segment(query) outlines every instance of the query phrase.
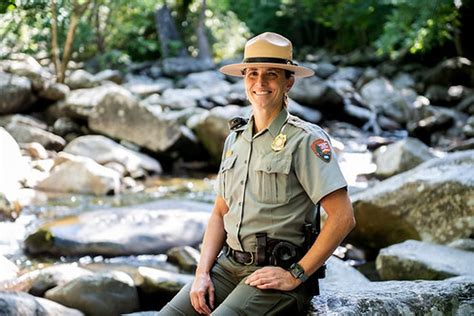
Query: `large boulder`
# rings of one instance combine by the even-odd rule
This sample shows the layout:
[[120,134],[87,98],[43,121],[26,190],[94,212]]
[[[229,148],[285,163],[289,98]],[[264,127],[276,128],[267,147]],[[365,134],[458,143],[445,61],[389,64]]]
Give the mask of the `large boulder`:
[[127,274],[116,270],[111,272],[79,277],[64,285],[55,287],[45,293],[45,297],[66,306],[78,309],[88,315],[118,315],[137,311],[139,307],[139,301],[137,289],[135,287],[132,278]]
[[473,69],[472,62],[466,58],[462,57],[455,57],[441,62],[433,68],[428,71],[425,76],[425,80],[427,83],[447,86],[456,85],[474,86],[474,82]]
[[191,88],[189,89],[169,89],[165,90],[159,100],[159,104],[165,107],[175,110],[180,110],[195,107],[198,105],[198,101],[205,98],[205,94],[202,90],[195,88]]
[[52,101],[56,101],[64,99],[69,94],[70,90],[70,88],[66,85],[61,83],[51,82],[52,81],[45,83],[45,84],[43,88],[44,89],[39,92],[39,96],[45,99],[51,100]]
[[318,123],[322,118],[322,114],[317,110],[307,107],[301,105],[291,99],[289,99],[288,110],[290,113],[312,123]]
[[126,140],[155,152],[164,152],[175,144],[184,137],[181,127],[177,122],[163,119],[147,107],[141,104],[135,99],[128,96],[128,95],[116,92],[107,94],[96,108],[88,121],[89,127],[93,130],[111,137]]
[[62,150],[66,144],[66,141],[61,137],[50,132],[37,127],[25,124],[13,122],[5,126],[5,128],[18,143],[27,143],[36,142],[40,144],[47,149],[58,151]]
[[72,155],[63,153],[56,158],[54,167],[52,169],[50,175],[43,180],[36,184],[36,188],[45,191],[73,193],[89,194],[102,195],[119,192],[120,182],[120,175],[115,171],[100,165],[90,158]]
[[194,275],[176,273],[147,267],[139,267],[138,272],[143,279],[143,283],[140,285],[140,289],[144,292],[149,294],[151,293],[160,296],[166,295],[173,296],[178,293],[181,288],[185,285],[190,282],[194,279]]
[[160,174],[162,173],[162,168],[158,161],[146,155],[129,149],[104,136],[98,135],[88,135],[76,138],[72,141],[64,148],[64,152],[76,155],[88,157],[103,165],[112,162],[117,162],[124,166],[130,175],[139,175],[143,174],[143,169],[151,173]]
[[344,105],[342,96],[329,84],[315,76],[313,77],[297,80],[295,84],[289,93],[289,96],[297,102],[307,105],[322,111],[329,111],[335,113],[343,108]]
[[3,62],[3,69],[7,72],[19,76],[28,78],[32,82],[32,86],[35,91],[39,91],[43,90],[46,83],[52,79],[52,74],[46,70],[31,56],[24,54],[13,54],[8,61]]
[[105,96],[110,93],[115,93],[126,96],[131,98],[132,96],[129,91],[122,87],[112,83],[108,83],[94,88],[80,89],[71,91],[64,100],[58,102],[48,108],[48,112],[54,117],[58,118],[63,117],[67,117],[84,120],[88,118],[94,110],[97,105],[101,103]]
[[46,316],[83,316],[84,314],[77,310],[66,307],[46,299],[35,297],[26,293],[16,292],[0,292],[0,315],[9,316],[25,315]]
[[117,84],[121,84],[123,83],[123,79],[122,74],[117,70],[107,69],[95,74],[95,76],[94,81],[98,82],[109,81],[113,82]]
[[173,88],[173,80],[166,78],[160,78],[156,80],[152,80],[151,78],[144,76],[133,76],[129,75],[127,78],[127,83],[123,86],[125,87],[134,94],[142,97],[146,97],[155,94],[162,94],[165,90]]
[[184,75],[191,73],[207,71],[215,68],[213,61],[208,59],[199,59],[187,57],[172,57],[170,58],[165,58],[162,62],[162,68],[163,74],[170,77],[174,77]]
[[377,167],[375,174],[380,177],[386,178],[413,168],[422,163],[436,157],[429,151],[429,147],[417,139],[413,138],[407,138],[388,145],[380,147],[374,152],[374,156]]
[[169,249],[176,246],[197,245],[202,239],[209,215],[212,209],[212,204],[185,201],[169,200],[164,200],[146,204],[129,207],[106,209],[87,212],[69,220],[66,225],[63,221],[49,223],[44,227],[29,236],[25,241],[25,248],[30,254],[49,253],[57,256],[66,255],[99,255],[110,256],[165,253]]
[[80,89],[91,88],[99,84],[97,83],[95,76],[90,73],[82,69],[79,69],[74,71],[67,76],[65,82],[71,89]]
[[19,76],[0,72],[0,115],[5,114],[23,112],[29,110],[34,100],[32,89],[32,85],[30,80],[24,77]]
[[192,73],[190,74],[180,81],[178,82],[178,86],[188,89],[198,89],[206,93],[206,95],[225,94],[229,92],[231,88],[231,84],[225,80],[225,76],[218,71],[204,71],[206,72]]
[[11,261],[0,255],[0,290],[2,289],[1,284],[5,281],[10,280],[16,277],[19,271],[18,267],[13,263]]
[[472,222],[474,215],[473,199],[474,191],[474,150],[449,154],[445,157],[428,161],[411,170],[392,177],[379,183],[375,186],[352,196],[353,206],[357,223],[356,227],[348,237],[354,242],[369,247],[379,249],[409,239],[421,240],[429,242],[448,243],[456,239],[468,237],[473,234]]
[[474,253],[457,249],[451,247],[412,240],[407,240],[405,242],[388,247],[381,250],[376,260],[376,267],[380,277],[384,280],[418,280],[422,279],[429,280],[440,280],[456,276],[465,275],[470,275],[474,276]]

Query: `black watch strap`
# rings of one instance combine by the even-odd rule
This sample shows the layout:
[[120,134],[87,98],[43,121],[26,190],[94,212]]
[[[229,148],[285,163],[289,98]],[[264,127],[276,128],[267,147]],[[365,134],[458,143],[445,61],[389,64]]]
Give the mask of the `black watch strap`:
[[289,271],[291,275],[295,278],[300,280],[303,282],[305,282],[308,278],[308,277],[305,273],[304,269],[297,263],[293,263],[290,267]]

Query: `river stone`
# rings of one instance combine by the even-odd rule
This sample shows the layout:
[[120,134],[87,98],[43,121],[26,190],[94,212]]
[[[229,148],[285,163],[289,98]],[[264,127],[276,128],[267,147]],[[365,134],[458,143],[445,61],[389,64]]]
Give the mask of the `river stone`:
[[6,72],[10,73],[30,79],[34,90],[39,91],[43,90],[46,82],[52,79],[52,75],[41,66],[33,57],[26,54],[14,54],[4,63],[3,67]]
[[415,87],[415,81],[411,75],[410,74],[401,72],[402,73],[398,73],[393,79],[392,82],[394,86],[398,89],[413,88]]
[[189,89],[169,89],[165,90],[160,98],[160,105],[169,108],[173,110],[178,110],[195,107],[198,105],[198,101],[205,98],[205,94],[202,90],[195,88],[191,88]]
[[152,80],[151,78],[144,76],[133,76],[129,75],[127,78],[127,82],[124,86],[133,93],[141,97],[146,97],[155,94],[162,94],[165,90],[173,88],[173,80],[166,78],[160,78],[156,80]]
[[146,148],[154,152],[164,152],[184,137],[179,124],[175,121],[166,120],[162,118],[130,96],[115,92],[107,94],[95,109],[94,113],[89,119],[88,124],[91,129],[105,135],[123,140],[129,141],[135,144]]
[[193,281],[194,277],[193,275],[170,272],[153,268],[147,267],[139,267],[138,270],[139,274],[143,277],[143,283],[140,287],[141,290],[146,293],[154,293],[157,295],[171,295],[171,297],[178,293],[181,288],[186,284]]
[[100,165],[93,160],[87,157],[75,156],[63,153],[56,158],[54,167],[53,167],[49,176],[37,184],[36,188],[46,191],[72,193],[103,195],[111,193],[115,193],[119,192],[120,182],[120,175],[115,171]]
[[386,178],[413,168],[422,163],[436,157],[429,151],[429,147],[417,139],[413,138],[407,138],[379,148],[374,152],[374,156],[377,167],[375,174],[380,177]]
[[27,293],[15,292],[0,292],[0,315],[5,316],[31,315],[40,316],[83,316],[84,314],[77,310],[66,307],[46,299],[35,297]]
[[174,77],[191,73],[200,72],[213,69],[215,68],[213,61],[209,59],[199,59],[187,57],[170,57],[162,60],[162,68],[163,74],[170,77]]
[[324,81],[314,75],[313,77],[306,78],[297,80],[295,84],[289,93],[289,97],[302,104],[310,106],[319,110],[325,109],[335,113],[339,110],[343,108],[343,98],[334,88]]
[[121,84],[123,83],[123,78],[121,73],[117,70],[106,69],[94,75],[94,82],[110,81],[120,85]]
[[320,62],[322,63],[318,63],[314,69],[315,73],[315,75],[323,79],[327,79],[330,76],[338,71],[338,68],[332,64],[330,63],[324,62]]
[[433,84],[437,84],[446,86],[457,85],[474,86],[473,67],[471,61],[466,58],[462,57],[455,57],[441,62],[426,73],[425,78],[426,83]]
[[4,193],[0,192],[0,221],[8,220],[12,220],[16,218],[17,216],[16,212],[15,211],[15,207],[13,203],[7,199]]
[[[0,191],[4,196],[6,200],[13,200],[20,189],[20,182],[26,178],[30,169],[26,161],[23,158],[19,146],[15,140],[4,128],[0,127],[0,146],[1,150],[0,161]],[[4,202],[8,204],[10,203]]]
[[354,67],[340,67],[337,72],[331,75],[328,79],[333,81],[337,81],[346,80],[354,84],[356,83],[363,73],[363,69],[362,68]]
[[474,150],[470,150],[448,154],[445,158],[432,159],[411,170],[392,177],[379,183],[375,186],[351,196],[357,225],[349,236],[349,240],[366,247],[378,249],[410,239],[420,240],[437,243],[447,243],[460,238],[466,238],[473,235],[474,205]]
[[163,200],[147,204],[127,207],[106,209],[87,212],[65,222],[59,221],[50,223],[28,237],[25,241],[25,248],[30,254],[48,253],[59,256],[64,255],[72,255],[76,256],[89,255],[117,256],[122,255],[155,254],[164,253],[172,247],[189,245],[194,246],[201,242],[209,215],[212,209],[212,204],[185,201],[171,200]]
[[98,135],[88,135],[76,138],[69,143],[64,149],[65,152],[75,155],[78,155],[88,157],[103,165],[112,162],[117,162],[124,166],[129,174],[133,175],[138,174],[143,175],[143,169],[155,174],[162,174],[162,168],[158,161],[146,155],[129,149],[104,136]]
[[318,111],[314,109],[307,107],[301,105],[291,99],[289,99],[288,110],[290,113],[303,119],[304,120],[314,123],[318,123],[322,118],[322,114]]
[[14,114],[12,115],[8,115],[0,116],[0,126],[4,127],[10,124],[10,123],[14,123],[32,126],[41,129],[46,130],[48,127],[46,123],[29,115],[18,114]]
[[308,315],[436,315],[472,315],[474,311],[473,297],[474,293],[474,276],[461,276],[440,281],[392,281],[360,283],[357,287],[345,286],[324,290],[312,299],[312,310]]
[[29,110],[34,99],[32,92],[32,86],[31,81],[27,78],[5,73],[0,72],[0,115],[3,114],[16,113],[25,111]]
[[87,119],[98,105],[102,102],[105,96],[110,93],[115,93],[126,96],[131,98],[132,96],[129,91],[122,87],[112,83],[108,83],[94,88],[86,89],[80,89],[71,91],[65,99],[58,102],[48,108],[48,112],[55,118],[66,117],[83,120]]
[[61,100],[66,98],[70,91],[70,88],[66,85],[61,83],[51,82],[47,82],[44,87],[42,91],[40,91],[39,96],[45,99],[51,100],[52,101],[56,101]]
[[61,137],[45,130],[29,125],[24,124],[20,123],[12,122],[5,126],[5,128],[18,143],[28,143],[35,142],[39,143],[47,149],[58,151],[62,150],[66,144],[66,141]]
[[422,279],[429,280],[441,280],[455,276],[466,275],[470,275],[474,276],[474,253],[453,248],[446,246],[433,244],[412,240],[408,240],[404,242],[382,249],[376,259],[376,267],[380,277],[384,280],[418,280]]
[[204,71],[206,72],[192,73],[190,74],[183,79],[178,82],[178,87],[182,87],[186,89],[198,89],[204,92],[206,96],[213,95],[225,95],[230,92],[231,84],[225,80],[225,75],[217,71]]
[[132,278],[127,274],[116,270],[111,272],[79,277],[64,285],[55,287],[45,293],[45,297],[51,300],[72,308],[76,308],[88,315],[117,315],[137,311],[139,307],[139,301],[137,289],[135,287]]
[[467,239],[459,239],[452,242],[448,244],[448,246],[462,250],[474,252],[474,239],[470,238],[465,238]]
[[78,89],[91,88],[97,85],[98,83],[95,79],[94,75],[82,69],[81,69],[73,71],[70,75],[69,74],[66,78],[65,83],[73,90]]
[[12,279],[16,277],[19,271],[18,267],[16,267],[16,265],[6,258],[4,256],[0,255],[0,291],[2,282],[8,280]]
[[167,251],[168,261],[169,262],[176,264],[184,271],[192,273],[196,270],[199,260],[200,256],[200,252],[196,249],[189,246],[183,246],[179,247],[173,247]]

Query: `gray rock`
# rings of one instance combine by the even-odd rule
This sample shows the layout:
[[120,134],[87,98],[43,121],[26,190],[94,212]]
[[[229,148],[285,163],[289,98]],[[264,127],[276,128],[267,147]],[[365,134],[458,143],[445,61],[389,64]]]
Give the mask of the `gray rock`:
[[230,90],[231,84],[225,80],[225,76],[218,71],[206,71],[204,72],[194,73],[190,74],[180,81],[179,80],[178,86],[188,89],[198,89],[206,93],[206,95],[221,94],[227,94]]
[[456,107],[457,110],[461,111],[470,115],[474,115],[474,94],[473,94],[464,98]]
[[123,78],[121,73],[117,70],[106,69],[94,75],[94,81],[97,82],[110,81],[120,85],[121,84],[123,83]]
[[44,89],[45,82],[52,80],[52,75],[47,71],[32,57],[28,55],[24,54],[13,54],[10,58],[10,60],[7,60],[3,67],[5,71],[14,74],[18,76],[25,77],[31,80],[33,89],[36,91],[40,91]]
[[124,86],[130,91],[134,94],[142,97],[146,97],[155,94],[162,94],[165,90],[173,88],[173,80],[165,78],[160,78],[156,80],[153,80],[148,77],[144,76],[127,76],[127,82]]
[[343,98],[327,83],[315,76],[297,80],[295,84],[289,93],[289,97],[300,103],[311,106],[318,109],[329,109],[332,111],[337,111],[343,107]]
[[422,163],[436,157],[429,151],[429,147],[417,139],[413,138],[407,138],[388,145],[380,147],[374,152],[374,156],[377,167],[375,174],[380,177],[386,178],[413,168]]
[[83,120],[87,119],[92,113],[97,106],[101,103],[106,95],[111,93],[115,93],[126,96],[131,98],[132,96],[129,91],[122,87],[112,83],[110,83],[90,89],[80,89],[72,91],[68,94],[67,98],[56,103],[47,110],[55,118],[66,117],[75,118]]
[[454,105],[458,103],[465,97],[472,94],[472,89],[467,88],[462,86],[452,86],[448,87],[436,85],[430,85],[424,95],[430,100],[432,104],[440,104],[445,106]]
[[13,203],[7,199],[4,193],[0,192],[0,221],[8,220],[12,220],[17,217],[15,207]]
[[48,153],[46,150],[41,144],[36,142],[31,142],[33,143],[23,143],[21,144],[22,148],[31,158],[36,160],[41,159],[41,160],[50,158],[49,157]]
[[43,90],[40,91],[39,96],[45,99],[51,100],[54,101],[58,101],[66,98],[70,91],[70,89],[67,85],[59,83],[53,82],[47,82],[44,86]]
[[474,289],[474,276],[463,276],[440,281],[398,281],[368,282],[355,287],[341,287],[322,291],[320,296],[313,297],[311,315],[472,315],[474,311],[472,300]]
[[318,111],[301,105],[291,99],[289,99],[288,110],[291,114],[295,115],[303,119],[304,120],[314,123],[318,123],[322,118],[322,114]]
[[5,114],[21,112],[26,111],[30,109],[34,99],[32,92],[32,86],[31,81],[27,78],[5,73],[0,72],[0,114]]
[[441,280],[455,276],[466,275],[474,276],[474,267],[471,262],[474,262],[474,253],[445,246],[412,240],[408,240],[402,243],[393,245],[387,248],[382,249],[376,259],[376,267],[380,277],[384,280],[418,280],[422,279],[429,280]]
[[470,238],[466,239],[459,239],[452,242],[448,244],[448,246],[462,250],[474,252],[474,239]]
[[31,116],[27,115],[17,114],[12,114],[14,115],[10,115],[0,116],[0,126],[4,127],[11,123],[15,123],[20,124],[32,126],[41,129],[45,130],[48,128],[47,124]]
[[338,71],[338,68],[332,64],[330,63],[325,62],[321,62],[316,65],[316,67],[314,67],[315,75],[323,79],[327,79],[330,76]]
[[173,295],[177,294],[182,287],[186,284],[193,281],[194,277],[191,275],[183,274],[165,271],[157,269],[146,267],[141,267],[137,270],[143,279],[143,284],[139,287],[142,291],[149,294],[153,294],[161,296],[164,295]]
[[70,118],[68,117],[61,117],[54,121],[53,126],[53,132],[58,135],[62,137],[67,137],[70,133],[80,135],[82,131],[82,129],[80,125]]
[[427,83],[448,86],[454,85],[458,85],[473,86],[474,85],[472,73],[473,73],[473,69],[471,61],[463,57],[455,57],[441,62],[433,68],[428,71],[425,76],[425,80]]
[[120,175],[115,171],[100,165],[90,158],[61,153],[55,160],[55,165],[51,171],[50,175],[43,180],[36,184],[36,188],[46,191],[55,192],[76,193],[102,195],[119,192],[120,184]]
[[47,227],[32,234],[25,240],[25,248],[31,254],[48,253],[58,256],[65,255],[98,255],[111,256],[165,253],[169,249],[176,246],[195,245],[201,242],[206,224],[212,209],[212,204],[172,200],[163,200],[147,204],[130,207],[115,208],[92,211],[80,214],[77,218],[72,219],[66,224],[60,221],[49,223]]
[[16,278],[17,275],[19,271],[18,267],[16,265],[6,258],[4,256],[0,255],[0,291],[2,288],[2,282]]
[[471,116],[467,121],[465,125],[464,125],[462,130],[463,130],[464,135],[468,138],[474,137],[474,116]]
[[415,86],[415,81],[411,75],[410,74],[401,72],[396,75],[392,80],[393,86],[400,90],[402,89],[409,88],[414,88]]
[[35,142],[39,143],[47,149],[58,151],[63,149],[67,142],[61,137],[45,130],[29,125],[18,123],[12,122],[5,126],[5,128],[18,143],[28,143]]
[[195,107],[198,105],[198,100],[205,98],[205,94],[202,90],[194,88],[195,89],[168,89],[164,91],[160,99],[160,105],[170,108],[174,110],[178,110]]
[[337,81],[342,80],[347,80],[354,84],[356,83],[363,73],[363,69],[362,68],[354,67],[340,67],[337,72],[333,74],[329,77],[329,80]]
[[177,247],[172,248],[167,251],[168,261],[169,262],[176,264],[184,271],[192,273],[195,272],[200,256],[200,252],[194,248],[187,246]]
[[179,124],[175,121],[170,121],[163,119],[145,106],[138,103],[137,100],[121,93],[108,93],[96,108],[93,115],[90,117],[88,122],[90,129],[109,136],[115,138],[126,140],[155,152],[164,152],[184,137]]
[[339,289],[349,289],[356,290],[357,288],[366,286],[371,283],[364,275],[354,268],[350,266],[347,262],[341,260],[334,256],[331,256],[328,260],[326,264],[327,268],[326,273],[326,277],[319,280],[320,288],[321,292],[333,291]]
[[112,162],[117,162],[121,164],[125,167],[128,174],[142,174],[142,169],[152,173],[158,174],[162,174],[162,168],[158,161],[144,154],[133,151],[104,136],[98,135],[88,135],[86,136],[78,137],[72,141],[64,148],[64,152],[76,155],[88,157],[92,159],[100,164],[104,164]]
[[128,274],[117,271],[111,271],[113,272],[79,277],[64,285],[56,287],[46,292],[45,297],[51,300],[70,307],[78,309],[88,315],[117,315],[137,311],[139,307],[139,300],[137,290],[134,285],[132,278]]
[[165,58],[162,62],[162,68],[163,74],[171,77],[175,77],[181,75],[185,75],[190,73],[199,72],[210,70],[216,68],[212,60],[191,58],[189,57],[173,57],[171,58]]
[[66,77],[65,83],[73,90],[78,89],[92,88],[98,85],[98,83],[95,79],[94,75],[82,69],[79,69],[74,71]]
[[428,161],[413,169],[380,182],[376,186],[356,194],[351,197],[353,204],[357,225],[348,238],[354,242],[367,247],[379,249],[409,239],[421,240],[429,242],[447,243],[460,238],[465,238],[472,235],[472,222],[474,215],[474,208],[472,204],[472,197],[474,193],[474,150],[449,154],[445,157]]
[[35,297],[26,293],[16,292],[0,292],[0,315],[9,316],[25,315],[46,316],[83,316],[84,314],[77,310],[66,307],[46,299]]

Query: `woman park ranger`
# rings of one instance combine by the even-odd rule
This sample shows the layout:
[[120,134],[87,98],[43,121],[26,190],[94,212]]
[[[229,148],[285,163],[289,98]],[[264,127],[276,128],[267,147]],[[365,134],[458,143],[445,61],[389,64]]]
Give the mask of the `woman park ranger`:
[[[303,311],[315,292],[315,274],[354,226],[355,222],[351,205],[346,189],[347,185],[337,163],[327,134],[319,127],[289,114],[287,108],[287,95],[297,78],[313,76],[312,70],[299,66],[292,61],[292,43],[280,34],[267,32],[250,39],[245,46],[243,62],[222,67],[220,71],[227,75],[243,77],[247,97],[252,107],[252,113],[248,121],[232,120],[231,132],[225,142],[221,165],[217,180],[217,198],[204,237],[200,259],[193,282],[187,285],[161,310],[160,315],[288,315]],[[328,215],[325,225],[316,240],[308,243],[307,222],[319,202]]]

